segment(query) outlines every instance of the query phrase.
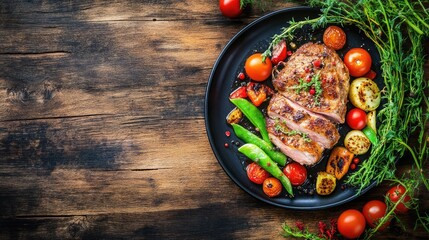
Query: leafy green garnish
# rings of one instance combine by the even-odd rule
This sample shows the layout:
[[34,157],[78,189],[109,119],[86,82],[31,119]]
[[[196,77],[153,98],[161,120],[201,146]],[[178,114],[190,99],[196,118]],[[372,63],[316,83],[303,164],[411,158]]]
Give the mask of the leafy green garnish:
[[298,85],[291,87],[288,88],[296,90],[296,93],[299,93],[303,91],[310,92],[311,89],[314,89],[314,97],[315,103],[316,105],[320,105],[320,99],[322,92],[322,84],[320,78],[320,73],[317,74],[312,76],[310,80],[308,81],[301,78],[300,77]]
[[311,142],[312,140],[310,139],[308,134],[297,130],[286,130],[284,127],[277,123],[275,126],[275,130],[284,134],[288,136],[292,136],[299,135],[302,137],[305,142]]
[[[425,167],[428,162],[429,154],[427,125],[429,121],[429,97],[424,93],[428,91],[428,82],[424,77],[424,44],[429,36],[429,0],[418,0],[414,1],[404,0],[399,1],[365,0],[349,1],[327,0],[310,0],[305,2],[313,7],[321,8],[321,15],[317,18],[300,21],[290,21],[288,27],[282,29],[281,33],[274,35],[268,49],[264,52],[264,56],[269,57],[274,46],[283,39],[290,40],[294,38],[294,32],[306,26],[310,26],[315,29],[325,27],[330,24],[356,27],[374,43],[380,56],[380,62],[384,84],[383,95],[383,104],[378,111],[377,118],[379,124],[378,128],[379,144],[371,148],[370,156],[362,162],[357,170],[350,174],[346,180],[347,184],[354,186],[360,191],[374,182],[378,184],[384,181],[388,181],[405,185],[411,196],[414,194],[410,191],[421,185],[429,191],[429,181]],[[407,176],[396,176],[396,161],[403,156],[407,150],[415,164]],[[423,225],[429,221],[427,216],[418,216],[417,222]],[[368,231],[364,238],[371,238],[375,231]],[[389,211],[383,221],[394,215],[393,211]],[[412,205],[417,211],[418,205]],[[429,226],[424,228],[429,232]],[[415,139],[410,141],[411,135]],[[383,224],[382,220],[379,225]]]
[[[429,4],[429,0],[418,0],[411,3],[407,0],[399,1],[364,0],[354,1],[318,0],[311,0],[307,2],[312,6],[321,8],[321,15],[317,18],[298,21],[291,20],[288,27],[282,29],[281,33],[274,35],[271,42],[264,55],[270,57],[272,47],[284,39],[289,40],[294,38],[294,32],[306,26],[310,26],[314,29],[325,27],[329,24],[358,27],[375,45],[381,58],[380,62],[384,84],[383,95],[383,104],[377,114],[377,118],[380,123],[378,129],[380,144],[372,147],[370,157],[362,163],[358,170],[348,177],[347,183],[357,187],[361,190],[375,181],[379,183],[386,179],[393,178],[396,160],[408,150],[412,155],[423,185],[429,190],[429,181],[423,174],[422,168],[429,156],[429,150],[426,146],[428,141],[425,132],[425,125],[428,121],[429,114],[423,111],[422,105],[426,104],[426,112],[429,108],[429,100],[425,93],[428,85],[424,78],[424,54],[423,43],[425,38],[429,37],[429,14],[424,4]],[[413,148],[407,143],[411,133],[418,133],[418,146]],[[309,86],[301,80],[302,85],[296,89],[305,88]]]
[[264,11],[266,8],[272,4],[272,0],[264,0],[266,1],[258,0],[240,0],[240,8],[243,9],[247,6],[250,5],[254,6]]

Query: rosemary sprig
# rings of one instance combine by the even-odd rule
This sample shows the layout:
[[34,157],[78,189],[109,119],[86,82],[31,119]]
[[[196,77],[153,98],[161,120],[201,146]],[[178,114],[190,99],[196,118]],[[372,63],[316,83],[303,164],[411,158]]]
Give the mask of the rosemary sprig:
[[282,28],[282,30],[280,34],[275,34],[272,38],[272,40],[267,48],[262,55],[265,58],[272,55],[272,51],[273,47],[277,45],[280,41],[285,40],[291,40],[295,37],[294,32],[297,30],[301,29],[305,26],[307,26],[310,24],[314,24],[321,20],[319,18],[311,19],[307,18],[303,21],[296,22],[294,19],[289,22],[290,26],[285,28]]

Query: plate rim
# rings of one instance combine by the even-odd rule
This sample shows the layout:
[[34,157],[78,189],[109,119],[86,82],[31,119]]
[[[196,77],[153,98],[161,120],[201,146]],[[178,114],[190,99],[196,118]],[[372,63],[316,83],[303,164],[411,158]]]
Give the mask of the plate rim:
[[338,206],[351,201],[362,195],[374,187],[377,183],[374,181],[366,187],[360,191],[353,189],[354,193],[350,196],[339,201],[323,205],[324,206],[300,206],[286,205],[263,198],[243,185],[239,180],[235,178],[229,169],[225,165],[221,159],[220,153],[215,146],[212,133],[209,128],[208,110],[209,100],[209,91],[211,86],[213,85],[215,72],[224,56],[232,44],[248,30],[255,25],[276,15],[296,11],[307,11],[320,12],[320,8],[318,8],[307,6],[297,6],[293,7],[289,7],[273,11],[254,20],[238,31],[224,46],[216,59],[210,72],[205,92],[204,105],[204,116],[205,128],[209,143],[217,161],[227,175],[240,189],[258,200],[268,204],[274,206],[286,209],[299,210],[322,210]]

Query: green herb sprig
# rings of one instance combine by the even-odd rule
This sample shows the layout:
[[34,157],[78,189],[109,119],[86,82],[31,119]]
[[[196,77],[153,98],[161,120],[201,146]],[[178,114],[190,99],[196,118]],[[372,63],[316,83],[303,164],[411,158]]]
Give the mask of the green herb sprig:
[[320,78],[320,73],[316,74],[317,75],[312,76],[310,80],[308,81],[305,80],[301,78],[299,80],[298,85],[290,87],[288,88],[291,89],[296,90],[296,93],[299,93],[303,91],[309,92],[313,87],[314,91],[314,97],[315,105],[320,105],[320,100],[322,92],[322,84]]
[[303,21],[298,21],[292,20],[289,22],[290,26],[288,27],[282,28],[282,30],[280,34],[275,34],[272,38],[272,40],[267,48],[262,55],[264,59],[265,58],[268,57],[272,55],[272,50],[280,41],[285,40],[291,40],[295,37],[294,32],[304,27],[312,24],[316,24],[319,20],[318,18],[313,19],[307,18]]
[[[424,7],[429,1],[427,0],[410,3],[406,0],[395,2],[391,0],[386,2],[379,0],[342,1],[330,0],[309,0],[309,5],[321,8],[321,15],[317,18],[300,21],[290,21],[288,27],[284,28],[280,34],[274,35],[265,55],[269,56],[271,48],[280,40],[292,38],[295,31],[309,25],[314,29],[324,27],[329,24],[348,25],[356,26],[369,38],[374,42],[381,57],[381,66],[385,87],[382,92],[385,103],[377,114],[377,118],[381,123],[378,130],[378,134],[380,138],[380,144],[372,148],[370,157],[363,162],[359,170],[349,176],[347,183],[357,187],[361,190],[375,181],[379,183],[386,179],[393,178],[396,160],[403,155],[406,150],[410,151],[424,186],[429,190],[429,182],[421,170],[429,154],[425,132],[425,125],[428,121],[429,114],[423,112],[422,105],[426,103],[426,112],[429,107],[429,100],[425,93],[428,83],[424,79],[424,70],[423,39],[429,36],[429,13]],[[408,139],[411,134],[420,132],[418,139],[419,146],[413,148],[409,146]]]
[[293,228],[286,224],[285,223],[282,227],[283,233],[282,231],[282,235],[283,237],[292,238],[290,237],[304,239],[321,240],[325,240],[325,238],[321,238],[318,234],[312,233],[307,229],[304,229],[302,230],[298,228]]
[[240,0],[240,8],[243,9],[249,5],[250,5],[254,6],[263,11],[272,4],[272,0],[264,0],[266,1],[258,0]]
[[[429,120],[429,97],[424,93],[428,91],[428,80],[424,80],[424,54],[423,43],[429,39],[429,0],[418,0],[411,2],[407,0],[397,1],[367,0],[347,1],[327,0],[308,0],[307,5],[321,8],[321,15],[317,18],[300,21],[290,21],[289,26],[283,29],[280,34],[274,35],[268,49],[264,52],[264,56],[270,56],[272,48],[282,39],[291,40],[294,36],[294,32],[306,26],[310,26],[315,29],[325,27],[330,24],[358,27],[375,45],[381,58],[382,77],[385,85],[383,92],[383,104],[378,112],[377,117],[380,123],[378,129],[379,144],[372,147],[370,157],[362,162],[359,169],[347,177],[347,183],[361,190],[373,183],[374,181],[378,184],[385,181],[406,186],[407,192],[410,196],[414,195],[412,191],[418,186],[423,185],[425,189],[429,190],[429,177],[426,172],[429,155],[427,124]],[[409,174],[402,176],[396,176],[396,161],[403,156],[406,151],[410,152],[414,165]],[[418,215],[417,223],[423,226],[429,233],[429,215],[422,216],[416,211]],[[380,225],[395,213],[391,210],[380,222],[376,228],[366,233],[365,238],[371,238]],[[410,207],[418,210],[418,200],[414,198]],[[408,141],[411,136],[417,136],[416,142],[412,144]],[[391,209],[395,208],[394,204]]]
[[310,137],[306,133],[296,130],[287,130],[283,128],[280,124],[276,124],[275,126],[275,130],[284,134],[288,136],[292,136],[299,135],[302,137],[305,142],[310,142],[312,141]]

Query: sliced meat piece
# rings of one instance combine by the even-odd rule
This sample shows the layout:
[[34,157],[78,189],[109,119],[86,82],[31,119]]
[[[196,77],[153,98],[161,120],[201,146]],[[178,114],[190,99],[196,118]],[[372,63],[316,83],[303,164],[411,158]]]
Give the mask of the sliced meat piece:
[[267,109],[267,113],[270,118],[275,119],[287,125],[287,127],[308,134],[309,138],[321,144],[325,148],[331,148],[338,142],[340,135],[336,127],[336,125],[321,115],[313,113],[297,104],[280,94],[275,94],[270,101],[270,103]]
[[[323,115],[336,122],[344,123],[345,119],[347,99],[350,78],[348,69],[335,51],[323,44],[311,43],[307,43],[302,46],[291,56],[289,60],[274,70],[273,79],[273,85],[276,90],[293,101],[309,110]],[[310,82],[315,82],[310,86],[303,87]],[[309,90],[312,88],[317,91]]]
[[270,118],[266,119],[267,128],[271,142],[275,145],[286,155],[291,158],[295,161],[303,165],[313,165],[317,163],[321,158],[324,148],[318,143],[310,139],[306,136],[298,131],[290,129],[285,124]]

